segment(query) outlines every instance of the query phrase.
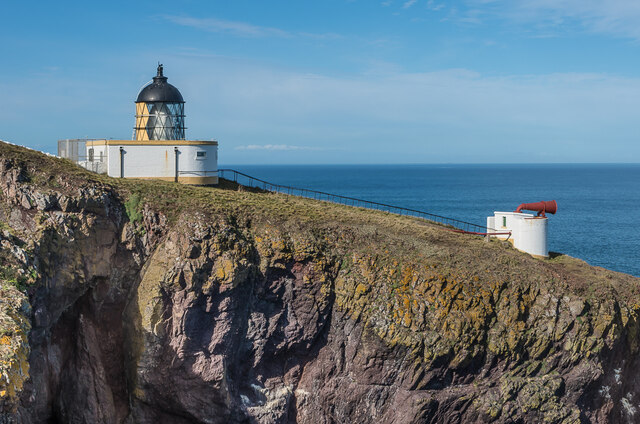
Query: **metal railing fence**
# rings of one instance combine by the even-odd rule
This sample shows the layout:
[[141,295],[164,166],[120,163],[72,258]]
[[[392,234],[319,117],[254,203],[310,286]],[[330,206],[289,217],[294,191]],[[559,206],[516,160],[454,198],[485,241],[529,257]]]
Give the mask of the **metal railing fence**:
[[419,210],[345,196],[328,193],[320,191],[294,187],[273,183],[259,179],[238,171],[231,169],[218,169],[218,176],[245,186],[261,189],[267,191],[302,197],[350,206],[378,210],[405,216],[410,216],[452,227],[459,232],[482,235],[493,234],[502,234],[506,235],[511,233],[500,232],[485,225],[481,225],[472,223]]

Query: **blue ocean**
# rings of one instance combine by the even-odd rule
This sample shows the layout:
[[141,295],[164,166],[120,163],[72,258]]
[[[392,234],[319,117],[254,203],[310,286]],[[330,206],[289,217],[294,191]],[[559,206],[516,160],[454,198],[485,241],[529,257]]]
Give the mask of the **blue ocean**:
[[519,204],[547,200],[556,200],[559,205],[557,215],[549,215],[549,250],[584,259],[591,264],[640,277],[640,164],[532,164],[502,165],[277,165],[272,166],[236,165],[220,166],[234,169],[273,183],[305,188],[410,208],[484,225],[487,217],[495,211],[514,211]]

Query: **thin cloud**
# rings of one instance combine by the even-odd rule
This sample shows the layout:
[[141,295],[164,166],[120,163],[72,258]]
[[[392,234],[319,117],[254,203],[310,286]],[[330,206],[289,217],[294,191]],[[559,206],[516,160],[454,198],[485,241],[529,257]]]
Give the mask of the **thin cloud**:
[[408,0],[403,4],[402,8],[405,9],[407,9],[413,6],[417,1],[418,0]]
[[164,16],[165,19],[175,24],[205,31],[211,32],[228,34],[239,37],[256,38],[265,38],[269,37],[284,38],[302,37],[323,40],[337,39],[342,38],[339,34],[329,32],[327,33],[292,32],[273,27],[259,26],[244,22],[236,21],[232,21],[215,18],[197,18],[185,16]]
[[301,37],[302,37],[320,40],[332,40],[344,38],[339,34],[335,33],[313,33],[303,32],[299,32],[295,34]]
[[469,10],[477,8],[481,10],[484,16],[508,20],[520,24],[528,24],[539,30],[549,33],[549,29],[555,28],[561,31],[580,30],[609,35],[640,40],[640,27],[638,23],[640,19],[640,2],[624,0],[507,0],[471,0]]
[[181,16],[165,16],[165,19],[178,25],[190,27],[211,32],[226,33],[237,36],[248,37],[292,37],[289,32],[276,28],[270,27],[258,26],[242,22],[225,20],[214,18],[197,18]]
[[428,9],[433,11],[437,11],[441,10],[445,8],[445,4],[443,3],[435,3],[434,0],[429,0],[427,3],[427,7]]
[[280,151],[294,151],[309,150],[313,150],[317,151],[322,149],[318,147],[306,146],[301,146],[282,144],[270,144],[262,145],[250,144],[252,145],[237,146],[234,150],[257,150]]

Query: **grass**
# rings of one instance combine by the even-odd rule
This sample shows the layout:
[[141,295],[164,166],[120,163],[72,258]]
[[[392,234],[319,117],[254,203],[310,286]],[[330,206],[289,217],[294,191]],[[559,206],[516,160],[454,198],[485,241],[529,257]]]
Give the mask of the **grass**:
[[5,249],[0,249],[0,279],[3,283],[11,285],[24,292],[26,290],[30,275],[24,274],[20,274],[18,271],[18,267],[13,257],[9,251]]
[[130,222],[134,224],[142,220],[141,205],[141,198],[139,193],[132,193],[129,197],[125,203],[125,209]]

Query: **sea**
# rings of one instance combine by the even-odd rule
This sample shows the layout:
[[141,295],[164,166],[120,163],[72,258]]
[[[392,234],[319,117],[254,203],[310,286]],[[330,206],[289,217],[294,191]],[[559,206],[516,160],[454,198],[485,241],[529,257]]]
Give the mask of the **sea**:
[[548,250],[583,259],[590,264],[640,277],[640,164],[533,164],[431,165],[221,165],[273,183],[315,190],[414,209],[486,226],[486,217],[492,215],[494,211],[514,211],[519,204],[549,200],[557,200],[558,210],[555,215],[548,215]]

